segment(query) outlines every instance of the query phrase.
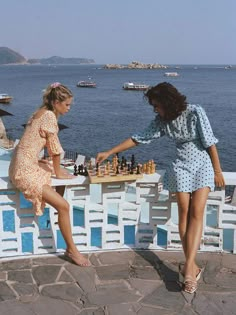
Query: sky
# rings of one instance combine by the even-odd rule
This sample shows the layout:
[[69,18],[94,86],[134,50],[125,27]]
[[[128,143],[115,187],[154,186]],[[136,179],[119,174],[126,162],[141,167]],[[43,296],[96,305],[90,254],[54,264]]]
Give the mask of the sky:
[[132,61],[139,61],[145,63],[176,64],[236,64],[236,0],[87,0],[0,0],[1,17],[0,22],[0,47],[8,47],[20,53],[26,58],[45,58],[53,56],[91,58],[98,64],[117,63],[126,64]]

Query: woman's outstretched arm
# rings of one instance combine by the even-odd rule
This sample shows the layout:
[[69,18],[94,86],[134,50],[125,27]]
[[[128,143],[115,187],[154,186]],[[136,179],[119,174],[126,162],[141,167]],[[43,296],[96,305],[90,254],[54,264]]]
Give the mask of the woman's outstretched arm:
[[107,159],[110,155],[118,153],[129,149],[137,145],[137,143],[131,138],[129,138],[127,139],[121,143],[107,151],[98,153],[96,159],[97,162],[100,163]]

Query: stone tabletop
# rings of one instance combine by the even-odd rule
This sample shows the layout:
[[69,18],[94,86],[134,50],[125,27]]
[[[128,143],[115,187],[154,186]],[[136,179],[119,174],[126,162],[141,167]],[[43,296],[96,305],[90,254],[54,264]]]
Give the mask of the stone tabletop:
[[181,291],[181,285],[178,281],[178,266],[184,260],[182,253],[178,252],[147,251],[126,251],[98,252],[89,254],[90,267],[79,267],[65,259],[63,255],[58,256],[54,255],[35,257],[25,257],[21,259],[0,260],[0,315],[131,315],[135,314],[144,315],[191,315],[198,314],[231,315],[236,314],[236,255],[224,253],[198,253],[198,263],[204,270],[197,292],[192,295]]

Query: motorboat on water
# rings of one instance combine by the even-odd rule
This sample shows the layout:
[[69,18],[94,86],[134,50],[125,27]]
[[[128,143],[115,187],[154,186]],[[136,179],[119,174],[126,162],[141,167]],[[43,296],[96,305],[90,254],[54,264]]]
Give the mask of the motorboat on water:
[[171,77],[178,77],[179,75],[179,73],[177,72],[166,72],[165,71],[164,76]]
[[149,85],[137,83],[129,82],[127,82],[123,84],[123,89],[125,90],[129,90],[144,91],[148,89],[149,87]]
[[82,87],[91,88],[95,88],[97,86],[96,83],[96,82],[88,80],[89,81],[80,81],[77,83],[77,87]]
[[7,94],[3,93],[1,94],[0,95],[0,103],[5,103],[6,104],[11,102],[13,98],[13,97]]

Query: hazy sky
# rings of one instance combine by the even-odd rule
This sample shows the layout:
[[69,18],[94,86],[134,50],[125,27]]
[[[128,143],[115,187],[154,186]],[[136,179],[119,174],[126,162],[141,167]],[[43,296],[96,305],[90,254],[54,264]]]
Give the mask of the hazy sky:
[[50,57],[55,55],[63,57],[78,57],[93,58],[96,63],[128,63],[135,60],[147,63],[176,64],[236,64],[236,0],[20,0],[0,0],[0,46],[6,46],[18,52],[27,58],[35,58]]

